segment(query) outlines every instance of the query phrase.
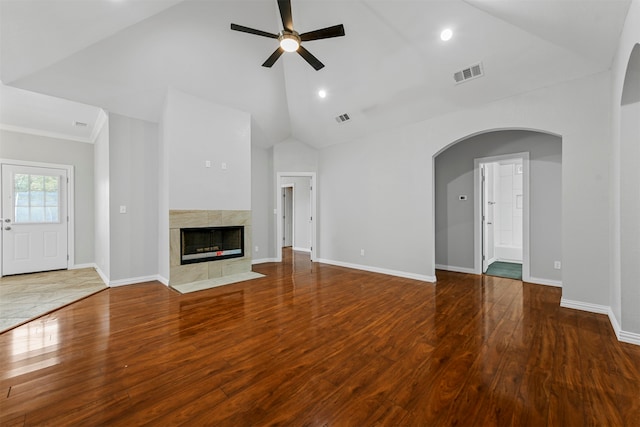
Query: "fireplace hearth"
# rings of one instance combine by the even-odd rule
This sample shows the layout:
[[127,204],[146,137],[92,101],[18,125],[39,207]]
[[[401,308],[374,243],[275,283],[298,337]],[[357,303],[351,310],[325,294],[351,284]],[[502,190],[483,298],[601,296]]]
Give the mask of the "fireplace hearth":
[[235,258],[239,258],[244,256],[244,226],[225,226],[221,227],[180,228],[181,240],[181,265]]

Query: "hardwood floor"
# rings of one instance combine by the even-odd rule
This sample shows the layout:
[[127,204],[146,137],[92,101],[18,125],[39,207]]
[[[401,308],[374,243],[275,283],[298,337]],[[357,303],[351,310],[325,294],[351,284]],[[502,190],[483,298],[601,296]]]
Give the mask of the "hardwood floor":
[[282,264],[265,264],[254,266],[265,278],[183,295],[155,282],[109,289],[0,335],[0,425],[85,425],[117,425],[348,426],[516,425],[525,426],[640,425],[640,347],[617,342],[606,316],[559,308],[561,290],[499,278],[438,272],[438,285],[309,262],[303,254]]

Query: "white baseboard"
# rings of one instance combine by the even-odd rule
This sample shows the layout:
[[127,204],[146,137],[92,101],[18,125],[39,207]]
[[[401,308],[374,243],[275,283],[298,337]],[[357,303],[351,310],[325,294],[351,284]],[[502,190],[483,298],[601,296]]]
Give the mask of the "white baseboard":
[[619,341],[623,342],[640,346],[640,334],[628,332],[626,331],[620,331],[619,335],[618,336]]
[[157,280],[166,286],[169,286],[169,279],[165,278],[164,276],[158,275],[157,278],[158,276]]
[[600,314],[609,314],[610,308],[611,307],[602,305],[583,302],[565,299],[566,298],[561,298],[560,305],[561,307],[574,309]]
[[339,266],[349,268],[394,276],[417,280],[426,282],[435,283],[436,281],[436,277],[394,270],[362,265],[343,262],[325,259],[316,259],[316,262]]
[[145,282],[156,281],[160,281],[160,275],[151,275],[149,276],[143,276],[132,278],[122,279],[108,282],[110,287],[115,287],[136,284]]
[[71,270],[75,270],[80,269],[91,268],[96,269],[97,267],[95,263],[87,263],[83,264],[74,264],[67,269]]
[[611,309],[607,312],[611,324],[616,336],[619,341],[640,346],[640,334],[624,331],[622,330],[618,320]]
[[544,285],[556,287],[562,287],[562,282],[548,279],[539,278],[528,276],[530,277],[524,278],[523,276],[523,281],[529,283]]
[[264,258],[262,259],[252,259],[251,263],[252,265],[266,263],[274,262],[278,262],[278,259],[276,258]]
[[475,270],[475,269],[446,265],[436,264],[434,268],[446,271],[462,273],[471,274],[479,274]]
[[310,253],[311,251],[311,249],[309,248],[305,248],[293,247],[293,250],[296,251]]
[[104,274],[100,268],[96,265],[94,268],[106,286],[110,286],[109,283],[109,278]]

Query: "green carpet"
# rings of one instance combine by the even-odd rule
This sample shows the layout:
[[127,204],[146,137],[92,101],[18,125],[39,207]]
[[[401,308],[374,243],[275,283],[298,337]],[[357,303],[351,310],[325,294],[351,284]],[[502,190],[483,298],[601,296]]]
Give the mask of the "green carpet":
[[491,264],[488,268],[485,274],[489,275],[514,279],[518,280],[522,280],[522,265],[514,263],[502,262],[497,261]]

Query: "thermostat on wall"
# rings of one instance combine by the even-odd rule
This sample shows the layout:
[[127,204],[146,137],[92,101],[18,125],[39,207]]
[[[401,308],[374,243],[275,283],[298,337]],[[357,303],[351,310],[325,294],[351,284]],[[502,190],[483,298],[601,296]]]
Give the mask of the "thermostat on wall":
[[459,200],[462,201],[466,201],[467,199],[467,195],[459,195]]

